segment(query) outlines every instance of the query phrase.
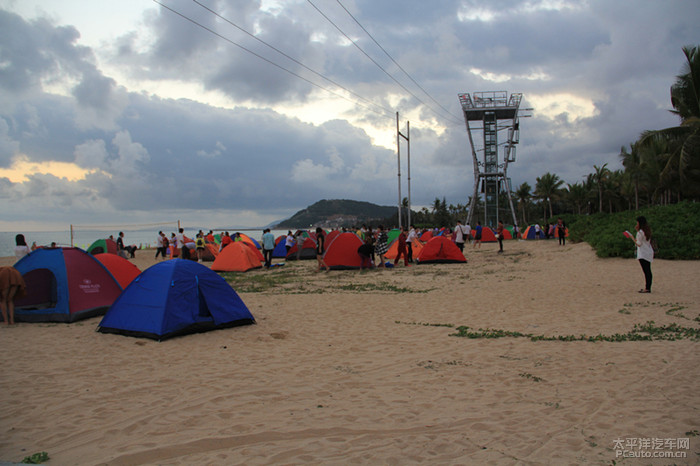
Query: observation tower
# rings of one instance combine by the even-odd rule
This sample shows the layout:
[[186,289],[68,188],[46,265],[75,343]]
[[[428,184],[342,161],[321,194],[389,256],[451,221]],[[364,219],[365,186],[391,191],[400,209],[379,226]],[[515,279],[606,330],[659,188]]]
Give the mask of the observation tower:
[[[513,206],[511,181],[507,172],[509,164],[515,163],[516,147],[519,141],[519,108],[522,98],[522,93],[512,93],[509,98],[507,91],[473,92],[473,97],[466,93],[458,95],[462,108],[472,152],[474,171],[474,189],[466,222],[471,225],[473,218],[479,191],[484,194],[484,217],[482,225],[495,228],[499,220],[499,193],[506,191],[513,224],[517,225],[516,213]],[[477,150],[472,132],[482,132],[483,146]],[[503,146],[502,157],[499,161],[498,152],[499,146]],[[477,155],[477,151],[483,151],[482,160]],[[506,141],[499,144],[499,132],[502,138]]]

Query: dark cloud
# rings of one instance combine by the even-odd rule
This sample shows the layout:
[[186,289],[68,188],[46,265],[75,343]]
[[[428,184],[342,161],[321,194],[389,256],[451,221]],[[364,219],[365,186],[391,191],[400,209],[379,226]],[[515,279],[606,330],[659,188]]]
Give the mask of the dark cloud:
[[[472,158],[457,93],[504,89],[525,94],[524,106],[536,105],[533,118],[523,119],[517,161],[509,168],[514,187],[551,171],[569,183],[578,182],[598,164],[619,168],[618,152],[645,130],[675,124],[667,92],[683,61],[680,46],[696,42],[700,11],[689,2],[560,2],[562,9],[550,8],[551,2],[420,2],[412,0],[398,8],[385,2],[362,0],[342,2],[429,95],[418,89],[335,2],[314,3],[415,96],[410,95],[376,66],[306,2],[281,2],[276,10],[262,10],[260,1],[206,2],[208,6],[308,66],[387,110],[358,106],[319,125],[307,123],[304,114],[284,115],[279,111],[330,94],[254,56],[164,8],[149,10],[144,18],[146,30],[125,30],[121,37],[95,51],[80,44],[79,30],[42,18],[31,20],[0,10],[0,167],[7,167],[19,153],[32,162],[54,161],[72,163],[89,173],[77,181],[37,173],[18,183],[0,177],[0,197],[6,200],[3,215],[24,219],[26,209],[47,218],[85,222],[105,221],[106,217],[152,216],[154,212],[198,212],[224,219],[227,212],[245,213],[258,224],[280,219],[322,198],[349,198],[389,205],[397,201],[397,161],[395,148],[375,146],[367,133],[344,118],[351,116],[394,134],[393,112],[399,110],[402,128],[411,119],[411,190],[413,205],[429,205],[435,197],[463,203],[472,192]],[[171,0],[164,3],[201,24],[324,87],[339,89],[270,49],[188,0]],[[181,83],[221,93],[245,107],[221,108],[185,99],[171,99],[127,89],[120,77]],[[402,193],[407,196],[407,146],[401,141]],[[111,76],[98,65],[93,52],[122,74]]]

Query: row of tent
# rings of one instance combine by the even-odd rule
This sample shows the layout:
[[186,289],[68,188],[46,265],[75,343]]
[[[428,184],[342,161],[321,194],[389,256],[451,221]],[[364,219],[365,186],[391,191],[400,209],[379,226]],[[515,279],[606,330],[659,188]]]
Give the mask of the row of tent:
[[142,272],[127,260],[113,254],[98,254],[94,256],[78,248],[44,248],[32,252],[18,261],[14,266],[23,276],[26,286],[26,296],[15,301],[15,319],[19,322],[71,322],[105,314],[98,327],[99,332],[145,337],[160,340],[184,334],[255,323],[255,319],[232,287],[216,273],[198,262],[177,259],[160,262]]

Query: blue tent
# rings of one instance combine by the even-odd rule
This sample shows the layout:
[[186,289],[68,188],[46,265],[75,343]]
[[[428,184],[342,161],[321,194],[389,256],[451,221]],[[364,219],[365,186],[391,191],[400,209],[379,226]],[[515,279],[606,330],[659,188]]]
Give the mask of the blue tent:
[[272,256],[274,258],[286,258],[287,252],[286,245],[285,247],[286,242],[286,238],[282,238],[276,245],[273,251]]
[[114,303],[98,326],[98,331],[105,333],[113,333],[150,338],[160,341],[175,336],[255,323],[254,318],[238,295],[228,283],[216,273],[197,262],[179,259],[162,262],[150,267],[135,278]]
[[15,301],[15,317],[18,322],[71,322],[103,314],[122,292],[122,288],[110,272],[93,256],[78,248],[40,248],[19,260],[14,266],[22,275],[26,284],[26,296]]

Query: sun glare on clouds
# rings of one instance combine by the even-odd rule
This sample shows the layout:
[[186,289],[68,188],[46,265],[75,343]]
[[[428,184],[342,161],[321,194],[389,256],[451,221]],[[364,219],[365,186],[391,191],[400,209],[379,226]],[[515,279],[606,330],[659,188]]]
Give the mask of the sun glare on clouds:
[[0,168],[0,178],[8,178],[11,182],[20,183],[29,180],[29,175],[40,174],[50,174],[59,178],[64,178],[69,181],[77,181],[85,178],[87,174],[91,173],[91,170],[84,169],[73,163],[51,161],[39,163],[29,161],[26,156],[20,156],[15,159],[9,168]]

